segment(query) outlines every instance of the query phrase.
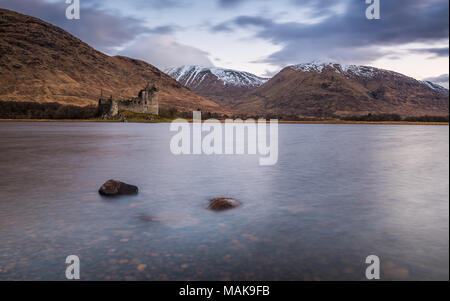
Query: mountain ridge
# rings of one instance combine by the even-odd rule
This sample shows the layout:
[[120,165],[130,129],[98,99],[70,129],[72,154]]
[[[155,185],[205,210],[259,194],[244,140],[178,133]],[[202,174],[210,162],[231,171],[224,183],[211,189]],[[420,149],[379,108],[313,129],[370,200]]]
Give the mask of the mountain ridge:
[[206,111],[222,113],[231,111],[214,102],[189,90],[155,67],[143,61],[122,56],[109,56],[93,48],[64,30],[40,19],[4,9],[0,9],[0,100],[7,101],[38,102],[56,102],[64,104],[82,106],[97,103],[101,89],[105,95],[112,95],[117,98],[127,98],[136,97],[137,93],[149,82],[157,84],[160,89],[160,103],[162,107],[172,107],[182,110],[194,110],[198,108]]
[[421,80],[414,79],[414,78],[400,73],[395,71],[364,65],[346,65],[335,62],[319,62],[313,61],[313,62],[287,66],[284,68],[292,68],[296,70],[307,71],[312,71],[321,72],[325,67],[329,67],[333,68],[336,72],[345,74],[347,76],[360,76],[369,77],[373,76],[378,72],[383,72],[388,73],[395,76],[412,79],[417,81],[434,90],[439,91],[443,93],[448,93],[448,89],[437,84],[429,81]]
[[342,65],[335,63],[317,63],[313,62],[288,66],[283,69],[266,83],[260,87],[248,93],[233,104],[233,109],[249,113],[254,112],[258,114],[269,113],[279,115],[302,116],[341,117],[352,115],[379,114],[398,114],[402,116],[418,116],[425,115],[448,116],[449,101],[448,96],[448,90],[438,85],[428,82],[420,81],[396,72],[368,66]]
[[169,68],[164,71],[173,78],[196,93],[213,100],[220,104],[230,106],[236,98],[240,97],[264,84],[269,79],[256,76],[248,72],[216,67],[207,67],[195,65],[184,65],[184,66]]

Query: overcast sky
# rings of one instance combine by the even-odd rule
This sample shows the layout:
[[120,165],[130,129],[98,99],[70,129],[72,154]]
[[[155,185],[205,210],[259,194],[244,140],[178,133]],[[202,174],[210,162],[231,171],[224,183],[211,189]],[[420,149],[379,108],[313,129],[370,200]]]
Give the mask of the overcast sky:
[[381,0],[381,20],[367,20],[365,16],[366,5],[364,0],[164,0],[81,0],[81,20],[69,20],[65,19],[66,0],[0,0],[0,6],[37,17],[63,28],[99,50],[111,55],[120,54],[142,59],[162,69],[187,64],[222,67],[248,71],[261,76],[271,76],[287,65],[314,61],[331,61],[346,64],[363,64],[393,70],[420,79],[431,79],[448,87],[449,59],[449,29],[448,0]]

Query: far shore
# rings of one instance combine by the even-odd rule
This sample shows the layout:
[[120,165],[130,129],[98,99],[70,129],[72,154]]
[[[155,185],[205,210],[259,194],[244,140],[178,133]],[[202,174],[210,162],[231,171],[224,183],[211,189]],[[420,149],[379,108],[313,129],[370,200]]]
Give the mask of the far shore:
[[[450,122],[421,122],[399,121],[355,121],[333,120],[300,121],[289,121],[283,120],[277,122],[280,124],[361,124],[384,125],[443,125],[448,126]],[[111,120],[89,119],[69,119],[71,120],[65,119],[58,120],[56,119],[0,119],[0,122],[73,122],[78,123],[82,122],[115,123],[123,123],[123,120]],[[170,123],[171,120],[158,121],[144,120],[146,121],[140,120],[136,121],[132,120],[128,120],[127,123]],[[191,123],[193,119],[184,119]],[[220,122],[224,122],[224,120],[219,120]]]

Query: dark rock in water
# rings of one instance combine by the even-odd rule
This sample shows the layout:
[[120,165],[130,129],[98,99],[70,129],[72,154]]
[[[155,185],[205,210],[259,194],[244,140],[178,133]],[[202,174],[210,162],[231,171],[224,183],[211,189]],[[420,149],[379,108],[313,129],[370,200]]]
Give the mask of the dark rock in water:
[[138,192],[138,187],[121,182],[113,180],[110,180],[103,184],[99,190],[99,194],[106,196],[127,195],[137,194]]
[[230,209],[235,208],[241,205],[241,203],[235,199],[231,198],[223,197],[219,197],[211,200],[208,209],[217,211],[226,210]]
[[138,187],[136,186],[124,183],[121,183],[120,187],[119,188],[119,194],[122,195],[128,195],[137,194],[138,192]]

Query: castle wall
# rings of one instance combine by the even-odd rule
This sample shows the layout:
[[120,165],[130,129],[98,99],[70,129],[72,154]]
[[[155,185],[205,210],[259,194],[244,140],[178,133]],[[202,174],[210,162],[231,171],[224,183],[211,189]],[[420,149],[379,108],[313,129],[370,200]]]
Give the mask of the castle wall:
[[118,103],[115,99],[114,101],[113,99],[112,104],[110,111],[110,115],[112,116],[115,116],[119,114],[119,108]]
[[156,88],[150,88],[148,85],[147,88],[143,90],[139,93],[139,97],[127,100],[116,100],[112,98],[106,99],[100,99],[98,106],[99,111],[102,116],[106,116],[113,117],[118,115],[122,111],[128,111],[136,113],[140,113],[149,114],[159,115],[159,101],[158,92]]
[[98,106],[99,114],[102,116],[114,116],[118,115],[119,112],[118,105],[117,101],[111,98],[109,99],[100,99],[99,102]]
[[149,113],[152,114],[159,115],[159,97],[158,93],[157,93],[152,96],[152,100],[150,102],[148,106]]
[[123,111],[128,111],[136,113],[138,113],[153,114],[158,115],[159,111],[158,105],[158,101],[153,100],[155,99],[150,100],[132,99],[133,100],[117,101],[118,112]]

